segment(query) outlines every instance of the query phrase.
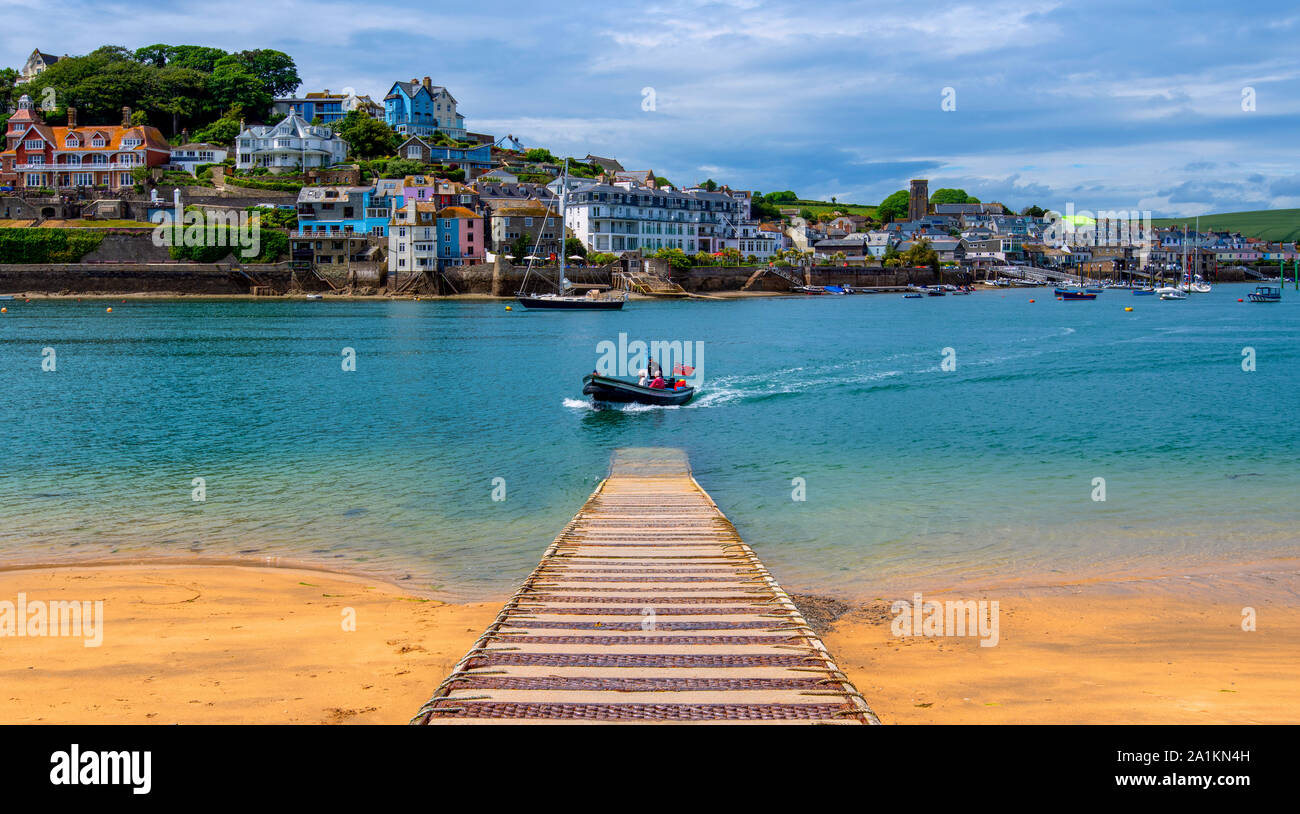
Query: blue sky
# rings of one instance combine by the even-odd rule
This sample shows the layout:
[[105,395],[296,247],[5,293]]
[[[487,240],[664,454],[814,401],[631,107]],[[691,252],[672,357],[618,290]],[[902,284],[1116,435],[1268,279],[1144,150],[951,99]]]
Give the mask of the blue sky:
[[[428,76],[454,93],[470,128],[570,154],[615,156],[629,169],[651,169],[681,185],[711,177],[743,189],[794,189],[804,197],[873,203],[917,176],[1017,208],[1033,203],[1052,208],[1150,209],[1157,217],[1300,205],[1300,57],[1300,8],[1292,3],[1200,3],[1068,2],[886,3],[651,0],[645,3],[438,2],[226,2],[217,21],[204,5],[146,2],[119,5],[75,0],[0,0],[0,63],[18,68],[33,48],[74,55],[107,43],[133,48],[156,42],[284,49],[296,59],[306,90],[351,88],[380,98],[394,80]],[[955,110],[943,111],[944,88],[952,88]],[[1254,110],[1243,110],[1243,90],[1253,88]],[[643,110],[645,88],[654,89],[654,110]]]

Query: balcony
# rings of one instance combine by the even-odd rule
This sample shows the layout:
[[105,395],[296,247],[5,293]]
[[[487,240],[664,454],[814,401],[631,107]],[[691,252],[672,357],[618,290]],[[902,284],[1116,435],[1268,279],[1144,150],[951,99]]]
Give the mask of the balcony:
[[14,170],[41,172],[90,172],[132,170],[143,165],[134,163],[130,164],[118,162],[107,163],[78,165],[66,164],[14,164]]

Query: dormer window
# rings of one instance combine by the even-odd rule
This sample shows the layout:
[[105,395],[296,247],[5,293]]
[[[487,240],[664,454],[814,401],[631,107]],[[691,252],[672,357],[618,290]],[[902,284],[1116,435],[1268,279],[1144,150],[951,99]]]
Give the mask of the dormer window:
[[123,139],[122,144],[123,148],[133,148],[138,146],[143,142],[137,137],[129,137]]
[[80,139],[74,134],[70,134],[65,140],[65,147],[72,148],[80,146]]
[[106,146],[106,142],[102,135],[97,135],[93,138],[91,143],[93,147],[100,148]]

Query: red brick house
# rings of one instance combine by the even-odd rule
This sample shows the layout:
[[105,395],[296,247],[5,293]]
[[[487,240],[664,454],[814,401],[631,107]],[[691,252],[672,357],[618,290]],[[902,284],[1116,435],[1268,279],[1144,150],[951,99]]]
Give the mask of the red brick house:
[[135,184],[131,171],[137,167],[155,167],[169,163],[171,150],[167,141],[155,127],[131,125],[129,108],[123,108],[123,123],[119,126],[77,126],[75,108],[68,108],[68,127],[54,127],[47,125],[37,116],[30,98],[24,94],[19,103],[18,110],[8,119],[4,148],[0,153],[0,187],[67,189],[82,187],[105,187],[113,190]]

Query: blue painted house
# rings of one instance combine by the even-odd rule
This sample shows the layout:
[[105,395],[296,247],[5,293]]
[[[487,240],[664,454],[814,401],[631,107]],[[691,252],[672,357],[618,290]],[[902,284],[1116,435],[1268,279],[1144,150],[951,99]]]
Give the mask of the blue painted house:
[[348,97],[343,94],[332,94],[327,88],[324,92],[307,94],[300,98],[292,97],[278,98],[273,101],[273,111],[287,116],[291,111],[309,123],[319,117],[324,126],[343,118],[346,114],[344,104]]
[[432,85],[430,77],[425,77],[422,82],[413,79],[409,82],[395,82],[384,99],[385,122],[398,133],[407,136],[415,135],[428,136],[441,132],[454,139],[463,139],[467,137],[463,116],[458,113],[456,100],[445,87]]
[[393,209],[388,198],[375,198],[375,188],[366,186],[334,186],[330,187],[303,187],[299,195],[297,205],[300,236],[349,234],[386,236]]

